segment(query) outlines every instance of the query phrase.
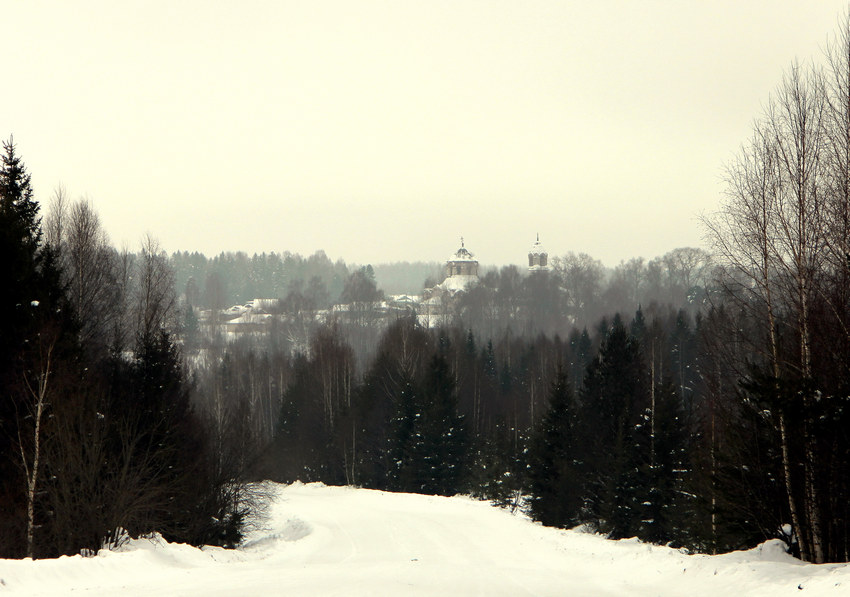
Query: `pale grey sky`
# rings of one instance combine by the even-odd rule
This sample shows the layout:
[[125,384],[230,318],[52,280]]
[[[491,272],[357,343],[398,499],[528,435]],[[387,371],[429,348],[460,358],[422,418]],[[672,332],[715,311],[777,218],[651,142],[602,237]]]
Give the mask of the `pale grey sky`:
[[330,257],[363,264],[400,260],[442,260],[458,246],[459,236],[484,264],[521,263],[538,232],[550,255],[584,251],[610,265],[633,256],[654,257],[676,247],[702,245],[701,213],[715,209],[721,196],[723,167],[750,133],[752,123],[792,60],[819,60],[847,0],[577,1],[453,1],[87,2],[2,0],[0,137],[12,135],[33,176],[37,198],[46,206],[57,184],[93,202],[114,245],[135,248],[148,231],[169,251],[196,250],[213,256],[223,250],[312,252],[323,248]]

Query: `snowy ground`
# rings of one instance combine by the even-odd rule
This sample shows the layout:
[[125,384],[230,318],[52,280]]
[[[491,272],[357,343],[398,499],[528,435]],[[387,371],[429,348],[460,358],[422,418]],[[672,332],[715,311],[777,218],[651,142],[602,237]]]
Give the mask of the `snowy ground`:
[[117,553],[102,551],[97,557],[64,557],[57,560],[23,561],[0,560],[0,595],[120,595],[124,596],[181,595],[227,596],[234,595],[462,595],[641,596],[850,595],[850,565],[805,565],[784,554],[778,542],[770,542],[754,550],[717,556],[690,556],[671,549],[643,544],[634,540],[608,541],[593,535],[547,528],[484,503],[462,498],[444,498],[298,484],[290,486],[271,486],[274,498],[263,530],[253,531],[239,550],[197,549],[183,545],[137,539]]

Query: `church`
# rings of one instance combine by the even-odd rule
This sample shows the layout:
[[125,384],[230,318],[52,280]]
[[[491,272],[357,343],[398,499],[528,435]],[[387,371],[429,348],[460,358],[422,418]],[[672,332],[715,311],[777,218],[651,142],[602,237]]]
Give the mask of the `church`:
[[435,287],[453,294],[453,293],[464,290],[470,285],[474,285],[478,283],[478,262],[470,251],[465,246],[463,238],[461,238],[461,247],[452,255],[447,260],[445,269],[446,277],[442,283]]
[[[422,323],[429,327],[449,322],[453,304],[461,293],[479,284],[479,263],[472,252],[467,249],[463,238],[461,238],[461,246],[446,260],[445,271],[445,279],[440,283],[430,288],[426,288],[423,292],[419,315]],[[528,271],[531,273],[549,271],[548,254],[541,243],[538,235],[528,254]]]
[[[441,293],[448,293],[452,295],[478,283],[479,278],[478,274],[479,264],[472,253],[466,248],[463,237],[461,237],[461,247],[447,259],[445,269],[445,279],[438,285],[430,289],[426,289],[426,299]],[[548,260],[548,254],[541,242],[538,234],[528,254],[528,272],[549,271]]]

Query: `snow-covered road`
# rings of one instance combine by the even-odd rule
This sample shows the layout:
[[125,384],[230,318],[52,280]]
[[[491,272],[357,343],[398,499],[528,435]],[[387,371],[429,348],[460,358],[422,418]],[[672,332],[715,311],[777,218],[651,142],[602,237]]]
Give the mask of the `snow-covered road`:
[[608,541],[592,535],[546,528],[482,502],[465,499],[387,493],[358,489],[296,484],[291,486],[270,486],[274,496],[264,528],[251,533],[240,550],[200,549],[138,539],[119,552],[104,552],[93,558],[74,557],[40,561],[0,561],[0,595],[119,595],[125,596],[178,595],[230,596],[235,595],[456,595],[517,596],[696,595],[850,595],[850,565],[813,566],[801,564],[783,553],[778,543],[768,543],[758,549],[719,556],[690,556],[671,549],[638,543],[634,540]]

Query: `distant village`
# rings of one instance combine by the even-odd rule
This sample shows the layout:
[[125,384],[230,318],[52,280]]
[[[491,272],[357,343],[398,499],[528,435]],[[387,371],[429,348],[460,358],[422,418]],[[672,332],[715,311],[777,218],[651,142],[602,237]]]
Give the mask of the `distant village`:
[[[420,295],[406,294],[391,295],[376,303],[368,305],[370,312],[389,318],[415,315],[421,325],[431,328],[450,323],[452,310],[461,294],[476,286],[479,282],[479,263],[474,254],[466,248],[465,241],[461,237],[460,246],[445,262],[444,279],[433,287],[425,288]],[[221,332],[225,339],[231,341],[241,337],[266,334],[275,320],[284,317],[280,312],[278,298],[255,298],[242,305],[235,305],[221,311],[206,309],[198,311],[198,320],[201,333],[211,335]],[[528,271],[532,273],[549,271],[548,254],[541,243],[538,235],[528,253]],[[354,309],[363,309],[363,305],[334,304],[330,309],[318,311],[315,315],[318,320],[330,321],[333,317],[348,314]]]

